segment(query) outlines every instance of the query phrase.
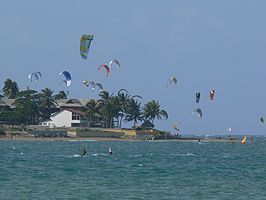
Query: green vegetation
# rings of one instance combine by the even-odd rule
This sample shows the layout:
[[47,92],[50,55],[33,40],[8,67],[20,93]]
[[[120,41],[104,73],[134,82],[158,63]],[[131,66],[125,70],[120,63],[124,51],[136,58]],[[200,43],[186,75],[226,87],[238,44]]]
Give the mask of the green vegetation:
[[[90,120],[91,124],[99,124],[95,127],[110,128],[117,127],[121,128],[123,122],[128,123],[133,122],[132,126],[136,128],[137,122],[143,122],[141,128],[153,128],[155,119],[161,120],[163,118],[168,119],[167,111],[161,109],[158,101],[153,100],[148,102],[142,107],[140,100],[142,97],[138,95],[131,96],[126,89],[121,89],[116,95],[112,94],[111,95],[106,91],[99,92],[99,100],[92,99],[88,102],[83,110],[88,120]],[[13,108],[3,109],[0,112],[0,120],[2,124],[15,125],[35,125],[45,120],[49,119],[51,114],[59,110],[57,103],[57,100],[62,99],[67,99],[67,94],[63,91],[58,92],[60,93],[54,95],[54,91],[48,88],[43,89],[39,92],[28,88],[24,90],[19,91],[18,87],[16,82],[9,79],[7,79],[4,84],[3,91],[4,96],[9,99],[14,99]]]
[[166,120],[169,117],[166,111],[161,109],[158,101],[153,100],[145,104],[143,108],[141,106],[141,102],[136,101],[136,97],[141,98],[140,96],[136,95],[132,96],[124,89],[119,91],[117,95],[111,95],[106,91],[102,91],[99,95],[100,99],[96,100],[93,99],[87,103],[86,108],[86,115],[89,120],[94,122],[98,122],[102,124],[102,127],[106,128],[121,127],[122,122],[133,122],[133,127],[136,127],[136,124],[143,121],[144,127],[142,128],[154,128],[154,119],[162,119],[163,116]]
[[19,91],[18,86],[16,82],[11,80],[12,79],[8,79],[4,82],[4,86],[2,90],[5,97],[10,98],[8,99],[12,99],[15,98],[15,97],[18,92]]

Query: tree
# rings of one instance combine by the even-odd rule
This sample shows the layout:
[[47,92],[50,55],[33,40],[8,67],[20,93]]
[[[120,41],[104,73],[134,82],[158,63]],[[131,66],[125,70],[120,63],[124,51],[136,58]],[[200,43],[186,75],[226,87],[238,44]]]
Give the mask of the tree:
[[119,126],[121,129],[122,122],[126,112],[126,107],[130,98],[130,96],[127,90],[123,89],[119,90],[117,95],[116,97],[118,101],[120,106],[119,115]]
[[[99,117],[100,114],[99,113],[100,105],[99,107],[99,102],[93,99],[91,99],[86,105],[86,106],[85,110],[86,108],[85,114],[88,119],[93,122]],[[97,116],[98,114],[98,117]]]
[[108,128],[112,128],[113,126],[114,118],[118,118],[120,109],[120,105],[118,99],[112,95],[108,95],[110,94],[106,91],[103,91],[98,95],[102,98],[98,100],[100,108],[99,111],[99,113],[103,121],[103,123],[104,127]]
[[57,106],[57,103],[55,97],[54,98],[53,93],[54,91],[48,88],[44,88],[46,89],[41,90],[40,97],[40,110],[42,114],[44,120],[45,119],[49,119],[51,114],[52,113],[54,112]]
[[141,103],[139,103],[135,100],[134,99],[130,99],[130,101],[129,99],[126,105],[125,111],[126,115],[125,120],[126,122],[133,121],[134,124],[132,125],[135,127],[137,122],[143,120],[141,108]]
[[41,116],[40,109],[39,110],[40,101],[40,97],[37,92],[38,91],[26,89],[28,90],[21,91],[18,93],[14,103],[15,107],[14,111],[18,113],[18,115],[22,115],[26,124],[36,124],[38,123]]
[[154,100],[150,101],[144,105],[143,112],[143,117],[146,121],[147,120],[151,121],[152,124],[154,124],[155,117],[156,118],[160,120],[163,116],[166,119],[168,119],[168,115],[166,111],[165,110],[161,110],[160,107],[159,102]]
[[6,124],[13,125],[17,125],[26,124],[26,119],[23,114],[15,110],[7,110],[5,111],[1,111],[0,114],[0,121]]
[[4,83],[3,92],[4,96],[10,99],[14,99],[16,96],[16,95],[19,91],[18,87],[16,82],[11,80],[12,79],[6,79],[6,81]]
[[67,99],[67,95],[69,94],[64,93],[66,92],[62,90],[60,91],[59,92],[59,93],[55,95],[54,94],[54,99],[57,100],[63,99]]
[[[126,115],[127,110],[129,111],[127,112],[131,112],[131,114],[135,115],[136,114],[138,115],[137,113],[140,112],[140,107],[139,110],[136,110],[135,114],[134,114],[133,114],[134,110],[128,110],[130,108],[127,108],[129,105],[134,106],[134,103],[137,102],[133,100],[136,98],[142,98],[141,96],[137,95],[135,95],[131,96],[126,89],[122,89],[118,91],[117,97],[120,105],[119,118],[120,118],[119,123],[119,127],[121,127],[123,119],[127,114]],[[128,118],[123,121],[125,121],[129,120],[130,116],[128,116]],[[136,115],[137,118],[131,120],[131,121],[135,120],[138,120]],[[135,121],[134,123],[134,127],[137,122]],[[138,109],[137,107],[134,108]]]

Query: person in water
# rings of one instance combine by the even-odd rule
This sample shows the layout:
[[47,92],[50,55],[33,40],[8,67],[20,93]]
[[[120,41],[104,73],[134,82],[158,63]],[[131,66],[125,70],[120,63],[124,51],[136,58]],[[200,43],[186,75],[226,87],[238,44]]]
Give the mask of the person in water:
[[109,154],[112,154],[112,150],[109,146],[108,152],[109,150]]
[[84,156],[87,152],[85,148],[83,148],[81,154],[81,156]]

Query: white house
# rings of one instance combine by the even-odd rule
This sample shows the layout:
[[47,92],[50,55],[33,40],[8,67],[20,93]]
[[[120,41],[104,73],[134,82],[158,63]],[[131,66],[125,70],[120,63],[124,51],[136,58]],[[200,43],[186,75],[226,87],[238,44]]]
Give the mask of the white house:
[[85,119],[85,112],[79,110],[71,109],[66,109],[68,108],[64,109],[52,114],[50,118],[50,120],[44,121],[41,123],[43,127],[44,126],[49,126],[50,128],[61,127],[88,127],[89,125],[89,123],[87,119]]

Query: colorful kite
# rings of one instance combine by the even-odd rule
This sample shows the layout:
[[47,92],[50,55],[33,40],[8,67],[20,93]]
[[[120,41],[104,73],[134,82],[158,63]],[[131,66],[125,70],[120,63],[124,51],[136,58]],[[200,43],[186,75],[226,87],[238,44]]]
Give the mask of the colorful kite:
[[100,69],[104,67],[106,71],[106,76],[109,76],[110,72],[110,69],[107,65],[103,64],[98,67],[98,71],[102,70]]
[[70,86],[72,81],[70,73],[67,71],[63,71],[58,74],[60,75],[64,75],[65,76],[65,80],[63,80],[64,84],[65,82],[68,87]]
[[213,88],[210,92],[210,101],[213,102],[214,101],[215,91]]
[[92,39],[93,41],[94,35],[88,35],[84,34],[81,36],[80,43],[80,54],[82,58],[83,59],[87,59],[89,50],[91,43]]

